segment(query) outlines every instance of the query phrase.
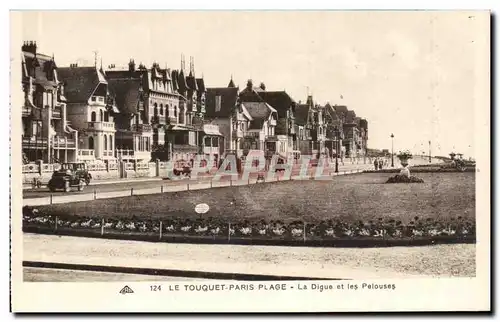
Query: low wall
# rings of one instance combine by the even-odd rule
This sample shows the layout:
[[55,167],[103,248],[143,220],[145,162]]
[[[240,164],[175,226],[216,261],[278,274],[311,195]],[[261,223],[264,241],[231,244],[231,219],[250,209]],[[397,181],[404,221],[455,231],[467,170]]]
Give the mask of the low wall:
[[[87,168],[94,180],[130,178],[157,177],[166,177],[171,170],[172,172],[172,166],[165,162],[161,162],[142,163],[126,162],[122,162],[122,166],[124,170],[122,176],[120,173],[120,165],[116,162],[111,162],[107,163],[101,162],[97,163],[87,163]],[[52,173],[60,168],[60,164],[45,164],[41,162],[34,163],[23,165],[22,170],[22,184],[32,184],[35,179],[41,181],[42,184],[46,184],[52,176]]]

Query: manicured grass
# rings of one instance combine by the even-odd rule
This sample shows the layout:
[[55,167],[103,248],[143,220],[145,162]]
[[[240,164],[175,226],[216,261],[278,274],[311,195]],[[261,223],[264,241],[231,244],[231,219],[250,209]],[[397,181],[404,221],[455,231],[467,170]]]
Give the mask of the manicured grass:
[[[423,219],[430,218],[447,221],[458,216],[470,221],[475,222],[475,173],[419,173],[418,177],[422,178],[426,183],[406,184],[384,184],[391,174],[387,173],[371,173],[338,177],[327,181],[293,181],[235,187],[214,188],[214,189],[117,198],[37,207],[40,213],[45,214],[65,216],[72,215],[99,218],[129,219],[133,217],[156,220],[182,217],[192,219],[213,217],[223,221],[258,220],[271,220],[316,222],[324,220],[363,221],[375,220],[379,218],[401,220],[404,224],[413,220],[415,216]],[[195,214],[194,207],[200,203],[207,203],[210,207],[209,213],[201,215]]]

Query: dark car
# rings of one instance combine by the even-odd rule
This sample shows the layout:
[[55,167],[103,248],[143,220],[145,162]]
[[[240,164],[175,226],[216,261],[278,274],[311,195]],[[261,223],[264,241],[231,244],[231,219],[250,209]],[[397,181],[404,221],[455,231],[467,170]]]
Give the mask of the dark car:
[[191,164],[186,161],[177,161],[173,170],[174,175],[178,176],[181,175],[190,176],[192,170],[191,169]]
[[91,174],[90,173],[87,169],[87,165],[84,163],[65,163],[61,164],[61,170],[70,170],[77,176],[84,180],[86,185],[89,185],[92,178]]
[[77,191],[83,191],[85,185],[85,181],[82,177],[71,170],[66,170],[60,169],[62,170],[55,171],[52,176],[47,185],[50,191],[63,190],[66,192],[70,192],[72,187],[77,187]]

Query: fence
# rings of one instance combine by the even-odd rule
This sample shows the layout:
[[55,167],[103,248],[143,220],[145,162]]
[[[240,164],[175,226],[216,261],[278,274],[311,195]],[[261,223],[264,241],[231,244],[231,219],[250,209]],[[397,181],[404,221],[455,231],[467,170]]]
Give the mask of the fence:
[[[123,162],[123,168],[125,174],[119,173],[119,163],[115,161],[110,161],[108,162],[87,162],[86,165],[94,180],[107,179],[119,179],[123,177],[131,178],[142,177],[155,177],[166,176],[172,167],[168,162]],[[45,184],[50,180],[52,173],[60,168],[60,164],[51,164],[40,162],[22,165],[23,184],[31,184],[35,178]]]

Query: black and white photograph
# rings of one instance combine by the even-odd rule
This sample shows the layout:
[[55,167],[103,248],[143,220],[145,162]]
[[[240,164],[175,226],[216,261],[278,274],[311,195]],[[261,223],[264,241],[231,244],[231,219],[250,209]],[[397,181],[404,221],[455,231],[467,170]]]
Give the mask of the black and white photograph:
[[[160,303],[176,294],[192,303],[198,312],[252,310],[248,299],[258,297],[269,304],[255,304],[255,310],[293,311],[318,296],[324,303],[303,310],[336,311],[351,307],[334,304],[339,299],[385,298],[386,309],[365,305],[365,310],[394,310],[398,303],[388,299],[412,292],[408,283],[473,283],[468,300],[443,297],[437,285],[422,301],[408,304],[409,310],[424,310],[435,303],[435,310],[489,310],[490,152],[490,11],[371,11],[11,11],[11,185],[18,195],[11,208],[13,266],[22,289],[39,287],[45,292],[69,285],[75,289],[98,283],[104,290],[86,294],[87,300],[60,310],[106,311],[106,306],[94,307],[102,295],[119,302],[108,309],[130,311],[131,297],[146,303],[144,310],[152,310],[151,295]],[[18,288],[16,307],[23,312],[58,308],[48,297],[27,296]],[[54,296],[75,302],[81,291],[54,291]],[[229,307],[229,300],[238,298],[248,304]],[[269,302],[280,298],[285,303],[273,308]],[[213,297],[210,309],[204,298]],[[134,311],[143,309],[134,301]]]

